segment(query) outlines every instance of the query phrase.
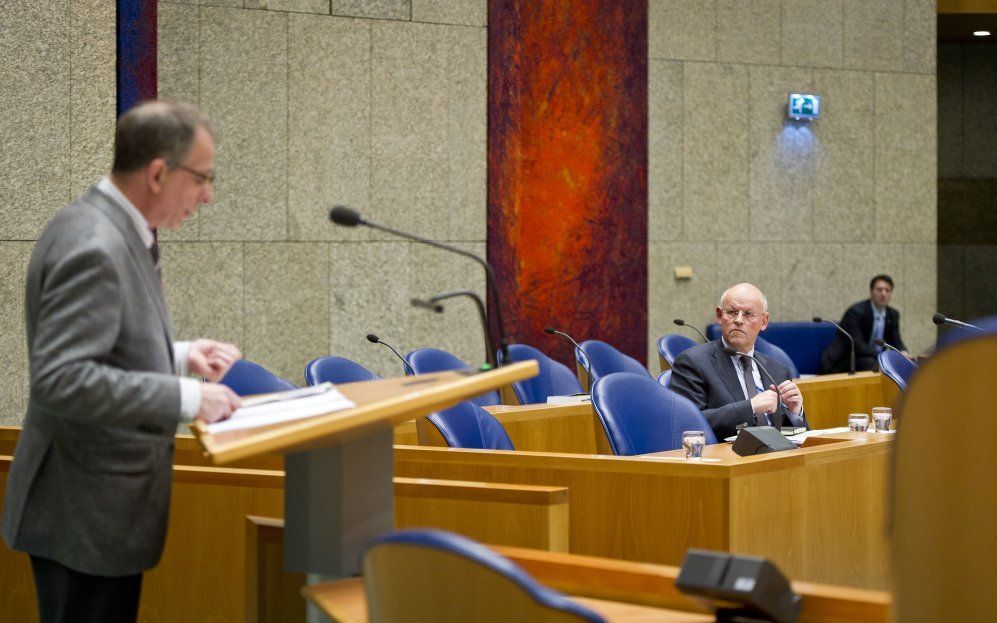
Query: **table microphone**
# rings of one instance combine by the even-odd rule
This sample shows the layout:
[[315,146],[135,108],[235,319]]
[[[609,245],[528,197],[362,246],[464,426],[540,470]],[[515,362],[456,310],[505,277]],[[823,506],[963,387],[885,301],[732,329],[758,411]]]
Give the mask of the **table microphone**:
[[415,372],[405,359],[400,354],[396,349],[389,344],[380,340],[378,336],[369,332],[365,338],[372,343],[384,345],[394,353],[394,355],[400,359],[403,364],[406,374],[415,375]]
[[854,375],[856,371],[854,338],[836,322],[832,320],[826,319],[825,320],[818,316],[812,318],[813,322],[818,323],[827,322],[833,324],[837,329],[839,331],[848,338],[851,346],[850,361],[850,368],[848,374]]
[[[777,399],[780,407],[787,413],[788,409],[781,398],[781,394],[778,390],[778,384],[759,359],[754,356],[744,353],[738,351],[732,347],[728,346],[722,346],[723,351],[730,356],[745,356],[754,361],[769,379],[772,385],[776,387]],[[781,429],[783,420],[783,415],[777,410],[775,414],[779,419],[779,423],[774,425],[777,429]],[[745,378],[745,385],[749,382],[754,383],[754,380]]]
[[692,325],[687,323],[681,319],[674,319],[673,321],[675,325],[689,327],[695,331],[703,338],[704,342],[710,342],[706,335],[696,327]]
[[390,227],[377,224],[363,219],[358,212],[346,206],[338,205],[331,208],[329,214],[329,219],[334,223],[341,226],[350,227],[361,225],[393,235],[464,256],[473,260],[480,264],[485,270],[489,285],[494,293],[495,324],[499,335],[498,344],[503,356],[503,361],[509,361],[505,338],[503,321],[501,312],[500,293],[493,269],[490,264],[481,257],[457,247],[398,230]]
[[912,359],[906,355],[901,351],[893,346],[885,342],[885,340],[878,338],[874,338],[873,342],[876,346],[894,351],[898,353],[912,364],[915,368],[919,367],[917,363]]
[[932,318],[934,324],[941,326],[942,324],[960,328],[976,330],[976,331],[985,332],[983,329],[975,325],[949,318],[940,313],[935,313]]
[[544,331],[549,334],[562,336],[571,342],[581,355],[581,363],[588,375],[590,384],[594,383],[594,378],[585,353],[579,344],[568,334],[557,330],[552,327],[548,327]]

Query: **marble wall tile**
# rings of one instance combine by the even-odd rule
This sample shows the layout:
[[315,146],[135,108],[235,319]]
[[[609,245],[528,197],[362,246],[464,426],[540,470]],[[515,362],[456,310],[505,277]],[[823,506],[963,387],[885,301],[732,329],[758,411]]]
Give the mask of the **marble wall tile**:
[[242,348],[244,308],[243,303],[243,243],[210,243],[164,242],[161,246],[164,290],[172,317],[175,340],[189,340],[205,337],[234,343]]
[[448,26],[381,21],[373,24],[372,36],[371,195],[371,219],[435,239],[447,237],[450,219],[441,217],[441,205],[449,188],[448,173],[449,163],[448,144],[449,78],[447,34]]
[[750,91],[749,184],[749,239],[754,240],[795,241],[810,240],[812,231],[812,192],[819,150],[819,140],[810,123],[789,121],[786,116],[787,96],[790,91],[798,90],[811,91],[814,84],[812,70],[799,68],[751,66],[749,70]]
[[905,252],[904,288],[902,306],[898,303],[897,308],[902,313],[901,324],[902,335],[906,345],[911,352],[925,352],[934,345],[937,333],[935,325],[931,321],[937,302],[937,274],[936,245],[932,243],[904,244]]
[[822,96],[823,116],[812,125],[817,141],[817,157],[813,183],[813,239],[819,241],[861,242],[874,240],[876,234],[874,181],[874,83],[872,74],[837,70],[815,70],[815,88]]
[[748,232],[748,110],[743,104],[748,98],[748,67],[740,65],[685,63],[683,75],[684,103],[683,171],[684,231],[686,240],[745,240]]
[[803,245],[789,245],[781,243],[760,242],[751,244],[749,249],[736,245],[717,244],[716,285],[714,294],[717,301],[713,306],[717,305],[723,292],[732,285],[744,282],[755,284],[766,295],[772,319],[783,320],[787,319],[785,311],[780,307],[784,270],[797,258],[797,250]]
[[[722,259],[718,254],[717,245],[710,242],[689,243],[683,242],[663,242],[651,241],[648,250],[648,289],[649,303],[648,326],[648,365],[652,373],[659,371],[656,343],[661,336],[672,333],[679,333],[700,341],[694,331],[674,325],[672,320],[680,318],[705,332],[705,326],[715,321],[713,312],[723,288],[717,281],[717,265]],[[674,269],[678,266],[690,266],[693,270],[693,278],[689,280],[675,280]]]
[[969,177],[997,177],[997,150],[994,145],[994,140],[997,135],[997,45],[967,45],[963,47],[964,95],[963,121],[964,125],[964,151],[963,160],[964,174]]
[[964,151],[964,112],[963,108],[964,94],[963,83],[964,77],[963,48],[962,44],[943,44],[938,46],[938,62],[937,85],[938,109],[938,153],[939,177],[961,177],[965,169],[963,161]]
[[283,13],[215,8],[201,8],[201,65],[201,108],[216,124],[219,138],[216,159],[219,180],[215,185],[215,202],[201,210],[199,218],[200,239],[224,241],[241,240],[284,240],[287,236],[287,132],[288,15]]
[[447,80],[448,98],[446,153],[448,157],[447,187],[443,196],[438,199],[446,211],[447,237],[452,240],[486,240],[487,200],[487,33],[484,29],[461,28],[448,28],[445,33],[447,61],[449,75]]
[[243,350],[246,358],[262,365],[276,374],[300,385],[304,383],[303,371],[305,364],[330,342],[330,289],[328,248],[325,243],[272,243],[246,243],[244,247],[244,291]]
[[904,31],[903,35],[904,53],[904,70],[908,72],[931,74],[936,73],[937,27],[937,0],[905,0],[904,7]]
[[53,214],[71,200],[71,135],[70,7],[64,4],[59,7],[27,0],[15,0],[0,3],[0,103],[0,132],[4,145],[0,160],[0,239],[35,239]]
[[844,55],[845,67],[860,70],[903,71],[905,66],[905,36],[904,3],[896,0],[845,0],[844,23]]
[[843,31],[844,17],[843,0],[783,0],[782,6],[781,51],[783,65],[839,68],[843,66],[844,58],[844,35]]
[[368,18],[399,20],[410,20],[412,16],[412,0],[332,0],[331,11],[333,15]]
[[245,0],[244,7],[248,9],[261,9],[273,11],[283,11],[303,13],[330,15],[330,4],[329,0]]
[[840,319],[847,307],[853,303],[869,297],[869,282],[875,275],[882,274],[890,275],[894,279],[895,287],[893,298],[893,305],[903,301],[905,291],[909,285],[904,277],[905,268],[904,245],[900,243],[870,243],[845,244],[841,265],[841,277],[836,284],[835,293],[841,305],[834,315],[827,311],[829,318]]
[[411,12],[413,21],[483,27],[487,25],[487,0],[412,0]]
[[[173,98],[195,103],[199,101],[199,11],[196,6],[163,2],[159,2],[157,9],[158,92],[160,97]],[[158,233],[162,241],[198,240],[199,235],[199,213],[195,213],[178,228],[173,230],[163,229]]]
[[717,8],[717,61],[724,62],[776,64],[781,62],[781,43],[780,38],[781,4],[780,0],[719,0]]
[[648,116],[648,237],[650,241],[679,240],[684,238],[683,217],[683,184],[682,180],[683,154],[683,68],[680,62],[652,60],[648,67],[648,89],[649,93]]
[[0,242],[0,425],[21,425],[27,405],[29,368],[28,364],[24,317],[24,279],[33,243],[25,242]]
[[779,257],[769,268],[776,273],[779,284],[778,294],[769,298],[773,321],[806,321],[818,315],[832,318],[843,311],[841,298],[837,293],[837,285],[851,276],[842,271],[843,246],[837,243],[784,245],[778,252]]
[[289,90],[288,222],[290,238],[297,240],[359,240],[368,238],[368,230],[333,226],[326,217],[330,206],[343,203],[365,214],[369,207],[370,149],[370,23],[365,20],[297,15],[290,15],[289,20],[289,82],[294,87]]
[[[937,310],[950,317],[959,318],[967,318],[972,317],[966,313],[965,294],[967,282],[972,282],[971,277],[967,279],[967,273],[965,269],[964,254],[965,246],[958,244],[938,244],[937,249]],[[992,305],[993,309],[997,310],[997,305]]]
[[70,51],[70,144],[71,176],[70,191],[73,196],[79,195],[110,169],[112,164],[116,107],[116,49],[114,5],[103,0],[74,0],[71,4]]
[[937,149],[936,129],[937,119],[936,77],[924,75],[876,73],[875,78],[875,137],[877,149],[908,149],[935,153]]
[[403,367],[385,346],[370,343],[365,337],[369,333],[375,334],[404,354],[415,347],[409,328],[414,311],[410,305],[411,244],[404,242],[367,242],[362,244],[345,242],[329,244],[330,268],[329,272],[330,316],[330,343],[328,353],[320,352],[320,344],[315,345],[314,357],[330,354],[350,358],[383,377],[393,377],[403,375]]
[[160,0],[158,4],[160,8],[165,4],[179,4],[223,7],[233,7],[242,8],[244,3],[243,0]]
[[648,0],[648,54],[650,59],[716,61],[716,37],[717,7],[716,0],[700,0],[693,2],[685,0]]

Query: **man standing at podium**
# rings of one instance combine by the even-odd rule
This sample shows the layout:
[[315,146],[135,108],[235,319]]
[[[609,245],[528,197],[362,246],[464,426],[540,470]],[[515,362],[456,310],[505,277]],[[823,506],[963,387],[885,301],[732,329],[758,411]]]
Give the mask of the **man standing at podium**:
[[[155,228],[174,228],[212,198],[214,140],[209,122],[193,107],[182,103],[147,102],[125,113],[116,124],[113,171],[53,218],[34,247],[27,273],[25,306],[30,368],[30,400],[9,476],[1,531],[9,547],[30,554],[42,621],[135,621],[143,572],[158,563],[165,539],[171,484],[174,437],[177,425],[197,418],[209,422],[227,418],[239,404],[238,396],[217,382],[241,354],[234,345],[207,340],[174,343],[161,283]],[[184,378],[188,371],[212,382]]]
[[[779,399],[785,404],[787,421],[775,425],[806,427],[801,391],[791,380],[789,370],[773,358],[758,353],[754,348],[759,332],[765,329],[769,321],[767,298],[753,284],[741,283],[724,292],[715,313],[722,332],[722,339],[690,347],[676,358],[669,387],[698,406],[720,440],[736,434],[740,426],[773,425],[772,414],[781,412]],[[759,360],[774,379],[774,385],[754,361],[747,356],[726,354],[723,347],[730,347],[739,353],[750,355]]]

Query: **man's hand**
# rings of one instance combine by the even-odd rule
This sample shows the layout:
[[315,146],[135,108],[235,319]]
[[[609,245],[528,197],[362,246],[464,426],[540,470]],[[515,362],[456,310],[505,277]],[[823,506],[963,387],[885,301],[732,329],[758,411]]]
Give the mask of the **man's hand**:
[[751,400],[753,414],[774,413],[778,406],[777,393],[773,389],[756,394]]
[[229,387],[214,383],[201,383],[201,401],[199,411],[196,418],[206,423],[211,423],[227,419],[231,416],[232,412],[241,405],[241,400]]
[[[802,411],[803,401],[802,395],[796,384],[787,379],[778,386],[779,393],[789,412],[795,415],[799,415]],[[774,385],[770,385],[771,389],[776,389]]]
[[201,339],[191,342],[188,354],[188,371],[212,382],[217,382],[224,377],[235,361],[242,358],[242,353],[235,345],[206,339]]

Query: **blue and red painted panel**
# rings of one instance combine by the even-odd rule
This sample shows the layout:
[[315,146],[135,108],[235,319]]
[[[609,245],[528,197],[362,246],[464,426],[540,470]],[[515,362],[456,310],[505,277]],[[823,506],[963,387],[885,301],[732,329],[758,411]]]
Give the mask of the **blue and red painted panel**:
[[530,0],[488,0],[488,257],[496,270],[511,341],[533,344],[564,362],[574,361],[571,348],[542,333],[546,326],[556,326],[581,340],[602,339],[641,361],[646,360],[647,287],[647,0]]
[[157,94],[157,0],[117,0],[116,10],[117,84],[117,112],[119,116],[142,100],[155,98]]

